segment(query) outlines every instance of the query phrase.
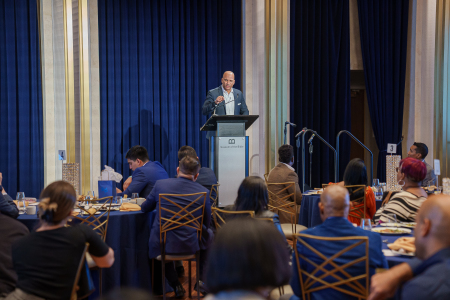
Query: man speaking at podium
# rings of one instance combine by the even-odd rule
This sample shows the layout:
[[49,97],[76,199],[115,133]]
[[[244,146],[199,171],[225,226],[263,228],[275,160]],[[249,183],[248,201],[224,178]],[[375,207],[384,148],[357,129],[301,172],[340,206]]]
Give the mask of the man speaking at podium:
[[246,105],[245,100],[243,94],[240,90],[233,88],[235,81],[234,73],[230,71],[226,71],[223,75],[221,81],[222,85],[214,89],[210,90],[207,94],[206,99],[203,105],[202,110],[203,115],[213,114],[220,115],[249,115],[249,111]]

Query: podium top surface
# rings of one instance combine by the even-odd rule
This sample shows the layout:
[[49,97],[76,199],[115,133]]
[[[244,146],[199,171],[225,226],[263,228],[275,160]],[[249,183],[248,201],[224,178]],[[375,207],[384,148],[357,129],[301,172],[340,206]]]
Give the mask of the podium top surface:
[[212,115],[200,129],[202,131],[216,131],[217,129],[217,123],[245,123],[245,130],[247,130],[259,117],[259,115]]

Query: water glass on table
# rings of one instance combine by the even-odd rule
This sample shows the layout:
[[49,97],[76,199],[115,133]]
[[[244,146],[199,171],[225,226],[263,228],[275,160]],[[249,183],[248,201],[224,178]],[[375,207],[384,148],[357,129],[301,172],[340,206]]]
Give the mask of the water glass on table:
[[364,218],[361,219],[360,228],[361,228],[365,230],[369,230],[370,231],[372,230],[372,226],[371,219],[362,219]]
[[17,192],[16,197],[16,199],[18,204],[19,210],[20,208],[20,204],[18,203],[22,203],[22,207],[24,211],[26,209],[25,196],[24,192]]
[[122,196],[116,196],[113,203],[116,204],[122,205]]
[[428,182],[428,193],[434,193],[435,191],[435,187],[434,182],[430,182],[429,184]]
[[389,223],[393,223],[395,224],[394,226],[398,227],[396,216],[396,214],[391,213],[387,213],[389,214],[386,214],[387,219],[388,217],[388,221]]
[[130,202],[135,203],[136,203],[136,199],[139,198],[139,193],[132,193],[131,199],[133,200]]

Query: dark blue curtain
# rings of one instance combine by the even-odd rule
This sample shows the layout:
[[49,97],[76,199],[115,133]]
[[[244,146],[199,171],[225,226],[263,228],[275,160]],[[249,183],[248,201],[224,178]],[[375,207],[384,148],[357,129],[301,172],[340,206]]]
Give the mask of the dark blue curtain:
[[[358,1],[358,8],[361,42],[366,88],[371,119],[374,133],[378,147],[381,151],[379,152],[377,168],[377,177],[384,183],[386,179],[386,151],[388,142],[398,144],[402,135],[403,112],[407,47],[408,20],[409,0],[380,0],[376,1]],[[397,147],[397,154],[401,155],[401,147]]]
[[43,152],[43,120],[40,59],[37,13],[37,5],[36,0],[0,0],[0,130],[1,134],[0,161],[0,171],[3,175],[3,185],[8,193],[14,198],[17,191],[25,192],[26,196],[38,197],[43,187],[44,181]]
[[[291,0],[291,48],[290,52],[291,86],[290,96],[291,106],[291,121],[297,124],[297,131],[304,127],[315,130],[319,134],[335,148],[336,142],[336,135],[341,130],[350,130],[350,62],[349,39],[349,1],[322,0],[312,1],[301,1]],[[334,181],[334,153],[316,138],[313,142],[313,187],[319,187],[323,183]],[[348,138],[344,136],[341,140],[341,158],[340,167],[342,171],[348,162],[350,145]],[[306,147],[306,182],[309,183],[309,158],[308,147]],[[301,161],[300,161],[298,173],[301,181]],[[291,137],[292,146],[295,146],[294,133]],[[301,160],[301,154],[296,159]]]
[[125,155],[130,147],[139,144],[147,148],[151,160],[161,161],[171,177],[175,175],[178,164],[177,151],[183,145],[189,145],[195,148],[204,167],[208,164],[208,141],[205,133],[199,130],[207,118],[201,114],[201,108],[208,90],[219,86],[224,71],[231,70],[235,73],[236,81],[235,88],[240,88],[241,76],[241,0],[201,0],[195,1],[161,0],[99,0],[100,77],[101,101],[101,156],[103,165],[107,164],[126,176],[130,174]]

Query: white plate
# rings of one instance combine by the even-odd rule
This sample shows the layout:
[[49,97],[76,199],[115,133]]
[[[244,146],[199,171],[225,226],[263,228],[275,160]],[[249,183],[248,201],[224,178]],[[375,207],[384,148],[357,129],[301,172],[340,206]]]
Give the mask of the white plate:
[[407,222],[403,223],[381,223],[378,225],[385,227],[397,227],[410,228],[414,229],[416,225],[416,223],[414,222]]
[[[386,227],[384,228],[373,228],[372,231],[375,232],[386,235],[398,235],[409,234],[411,233],[411,229],[404,228],[398,227]],[[399,232],[390,233],[388,232],[382,232],[382,231],[387,229],[395,230],[397,231],[401,231]]]
[[[411,252],[403,252],[398,250],[394,250],[390,249],[395,255],[404,256],[414,257],[415,255],[415,253]],[[391,245],[393,244],[388,244],[388,246]]]

